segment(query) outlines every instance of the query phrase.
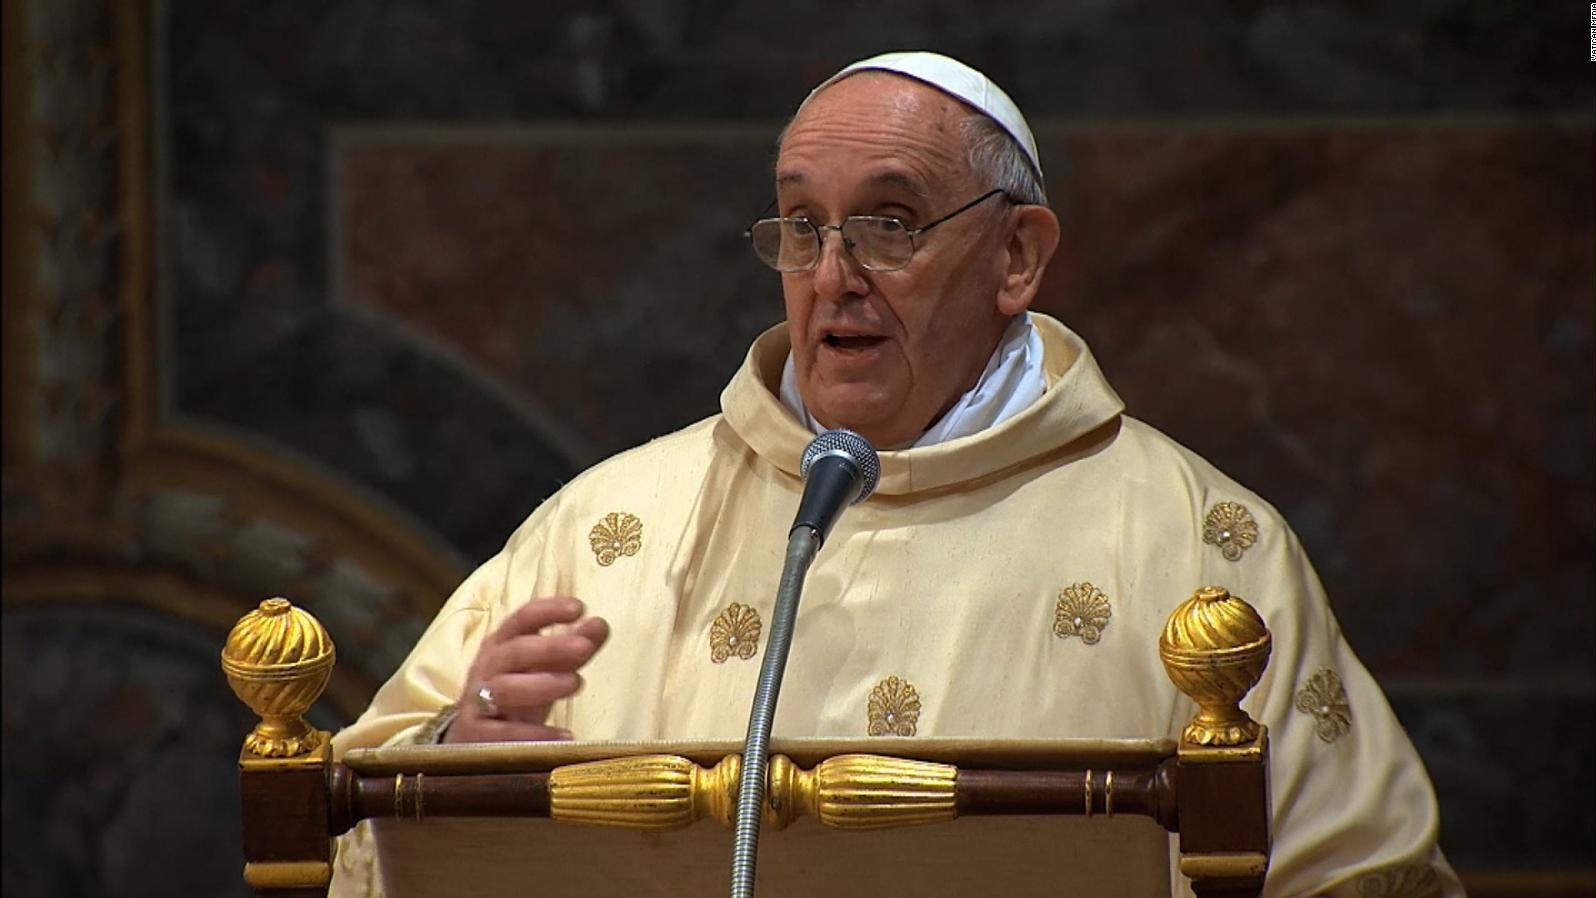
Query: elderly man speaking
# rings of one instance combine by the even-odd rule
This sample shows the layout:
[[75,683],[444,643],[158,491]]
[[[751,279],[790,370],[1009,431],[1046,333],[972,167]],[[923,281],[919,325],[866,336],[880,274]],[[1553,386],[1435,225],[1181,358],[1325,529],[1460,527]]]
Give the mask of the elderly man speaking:
[[1171,608],[1203,584],[1222,583],[1255,604],[1274,631],[1273,661],[1246,704],[1271,729],[1274,848],[1266,895],[1461,895],[1437,844],[1436,799],[1420,762],[1374,681],[1346,643],[1301,546],[1274,508],[1165,436],[1127,415],[1081,338],[1053,319],[1027,312],[1060,238],[1060,222],[1046,204],[1035,141],[1017,106],[980,72],[935,53],[892,53],[851,65],[812,92],[781,137],[772,210],[747,231],[757,257],[780,274],[787,321],[758,338],[721,398],[723,413],[599,464],[552,496],[461,586],[363,717],[336,738],[337,749],[404,742],[567,739],[741,738],[784,556],[784,530],[800,497],[799,457],[816,431],[849,427],[882,448],[879,490],[840,520],[810,574],[775,730],[803,736],[1177,738],[1193,707],[1169,684],[1152,647]]

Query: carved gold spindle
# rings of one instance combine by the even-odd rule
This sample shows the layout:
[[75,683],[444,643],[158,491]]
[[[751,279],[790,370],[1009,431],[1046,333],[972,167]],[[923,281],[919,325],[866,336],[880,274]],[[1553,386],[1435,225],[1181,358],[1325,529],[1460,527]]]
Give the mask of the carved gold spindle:
[[[783,754],[770,757],[765,822],[775,829],[784,828],[801,816],[813,816],[826,826],[844,829],[869,829],[945,821],[955,818],[956,768],[948,765],[868,755],[844,755],[825,760],[813,771],[802,770]],[[550,815],[554,820],[646,830],[681,828],[701,819],[713,819],[728,827],[733,825],[741,768],[741,756],[730,755],[709,770],[679,756],[655,755],[604,760],[558,767],[549,776]]]
[[235,694],[262,719],[245,740],[245,753],[261,757],[282,758],[312,754],[327,736],[313,729],[302,717],[325,690],[336,655],[331,637],[315,617],[281,597],[264,600],[257,609],[243,616],[230,632],[221,654],[221,666]]
[[838,829],[872,829],[950,821],[956,817],[956,789],[957,769],[950,765],[880,756],[856,754],[836,756],[825,760],[816,769],[813,776],[813,796],[794,803],[810,806],[822,824]]
[[1242,710],[1239,703],[1260,678],[1270,656],[1271,636],[1262,618],[1248,603],[1216,585],[1201,588],[1171,613],[1159,642],[1160,655],[1168,675],[1177,687],[1199,705],[1199,712],[1183,732],[1183,741],[1203,746],[1231,746],[1249,743],[1257,737],[1261,726]]
[[800,816],[818,816],[816,805],[816,777],[814,772],[801,769],[786,755],[775,755],[770,757],[767,770],[766,805],[764,811],[764,823],[774,829],[784,829]]
[[557,767],[549,775],[550,817],[560,821],[648,830],[668,830],[687,826],[697,819],[694,795],[696,779],[706,773],[689,759],[668,755],[648,755],[603,760]]
[[710,770],[694,765],[692,776],[692,799],[695,819],[707,819],[715,821],[727,828],[731,828],[735,823],[736,801],[740,786],[741,766],[741,756],[733,754],[725,757]]

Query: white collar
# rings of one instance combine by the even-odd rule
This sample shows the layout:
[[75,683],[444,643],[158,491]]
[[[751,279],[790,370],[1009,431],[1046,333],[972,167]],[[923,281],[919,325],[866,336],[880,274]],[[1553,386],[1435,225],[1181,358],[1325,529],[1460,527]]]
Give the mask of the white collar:
[[[1043,395],[1047,386],[1043,362],[1044,350],[1041,335],[1031,322],[1029,313],[1023,312],[1011,320],[983,372],[974,386],[926,431],[907,448],[925,447],[972,435],[998,424],[1023,410]],[[793,356],[789,352],[782,371],[779,394],[784,405],[815,434],[826,429],[808,413],[799,392]]]

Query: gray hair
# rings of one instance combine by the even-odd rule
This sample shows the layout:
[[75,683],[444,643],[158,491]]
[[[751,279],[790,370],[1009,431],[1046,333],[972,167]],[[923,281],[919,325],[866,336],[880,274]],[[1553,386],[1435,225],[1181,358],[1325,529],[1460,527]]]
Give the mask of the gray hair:
[[1024,149],[1010,133],[989,116],[975,111],[963,121],[961,127],[968,163],[976,181],[1001,190],[1015,203],[1047,206],[1048,202],[1042,182]]
[[[1001,189],[1015,203],[1047,206],[1048,202],[1042,181],[1024,149],[1012,135],[992,118],[978,111],[973,111],[961,122],[961,132],[965,145],[967,162],[975,182],[989,184],[991,189]],[[776,140],[776,150],[778,155],[796,115],[783,128]]]

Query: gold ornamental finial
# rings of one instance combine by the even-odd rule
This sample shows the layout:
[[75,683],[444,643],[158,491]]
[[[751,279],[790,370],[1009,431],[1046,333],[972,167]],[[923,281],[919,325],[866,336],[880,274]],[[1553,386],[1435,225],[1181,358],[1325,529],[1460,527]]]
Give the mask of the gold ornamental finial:
[[335,659],[335,648],[325,628],[312,615],[283,598],[269,598],[239,620],[230,633],[221,654],[221,666],[235,694],[262,719],[245,740],[245,751],[260,757],[294,757],[314,751],[323,737],[301,717],[323,693]]
[[1205,746],[1234,746],[1252,741],[1259,734],[1259,725],[1240,708],[1239,702],[1257,683],[1270,657],[1271,635],[1260,615],[1245,601],[1216,586],[1203,587],[1170,614],[1159,642],[1159,651],[1167,673],[1176,686],[1199,705],[1199,712],[1183,732],[1184,741]]

